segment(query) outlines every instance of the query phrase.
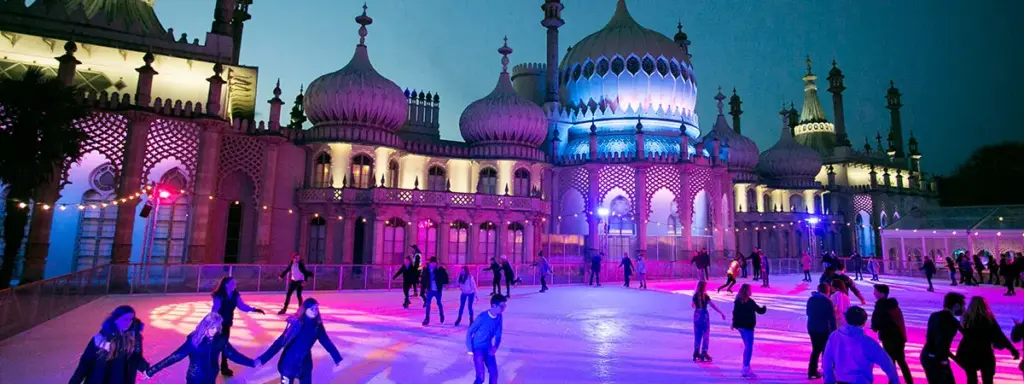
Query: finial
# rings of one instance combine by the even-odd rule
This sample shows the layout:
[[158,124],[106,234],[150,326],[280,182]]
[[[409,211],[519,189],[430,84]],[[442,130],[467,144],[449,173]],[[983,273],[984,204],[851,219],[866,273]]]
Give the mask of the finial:
[[222,64],[219,62],[218,62],[214,65],[213,70],[215,74],[215,75],[219,76],[223,73],[224,69]]
[[148,66],[154,62],[155,61],[155,57],[151,51],[147,51],[147,53],[143,56],[143,60],[146,65]]
[[890,88],[895,88],[894,84],[894,80],[890,80]]
[[808,76],[812,74],[812,61],[809,55],[806,58],[806,64]]
[[279,97],[282,93],[282,91],[280,87],[280,80],[278,77],[276,84],[275,89],[274,87],[273,93],[275,97]]
[[682,27],[681,20],[677,22],[677,29],[678,33],[682,33]]
[[301,94],[304,93],[304,84],[300,84],[300,89],[299,93]]
[[637,119],[636,130],[638,134],[644,133],[643,132],[643,127],[640,116]]
[[508,55],[514,51],[507,44],[508,41],[507,34],[504,38],[504,43],[502,47],[498,49],[498,53],[502,54],[503,56],[501,61],[502,65],[502,73],[507,73],[507,67],[509,63]]
[[367,6],[364,1],[363,9],[363,13],[355,18],[356,22],[361,25],[358,33],[360,37],[359,45],[365,45],[365,38],[367,34],[367,30],[366,26],[372,24],[373,20],[366,14]]
[[835,68],[837,67],[837,63],[834,57],[832,60],[832,67]]
[[735,87],[734,86],[732,90],[733,96],[738,96],[737,93],[737,91]]
[[[590,128],[591,134],[595,134],[596,136],[597,128],[595,123],[594,120],[592,120]],[[557,137],[557,132],[556,134]],[[557,127],[556,130],[557,131]]]
[[722,88],[718,86],[718,92],[714,98],[717,100],[717,106],[719,113],[719,115],[723,115],[723,101],[726,97],[725,96],[722,92]]
[[75,39],[70,39],[72,40],[69,40],[65,43],[64,48],[67,54],[69,54],[73,55],[78,49],[77,45],[74,40]]

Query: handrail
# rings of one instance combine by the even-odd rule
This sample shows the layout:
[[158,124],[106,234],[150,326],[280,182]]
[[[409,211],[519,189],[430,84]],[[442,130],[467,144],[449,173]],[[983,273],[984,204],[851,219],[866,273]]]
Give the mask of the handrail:
[[65,279],[71,276],[93,272],[100,269],[108,268],[111,264],[104,264],[92,267],[87,269],[76,271],[66,274],[46,279],[18,285],[2,289],[0,289],[0,295],[2,295],[16,289],[27,289],[34,286],[45,284],[62,279]]

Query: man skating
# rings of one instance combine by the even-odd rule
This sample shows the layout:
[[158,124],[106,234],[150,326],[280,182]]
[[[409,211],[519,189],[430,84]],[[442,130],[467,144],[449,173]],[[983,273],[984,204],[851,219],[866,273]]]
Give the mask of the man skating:
[[425,318],[422,324],[424,327],[430,324],[430,318],[431,306],[430,301],[436,298],[440,322],[443,324],[445,320],[442,303],[442,292],[444,288],[449,282],[449,278],[446,270],[438,265],[436,257],[430,257],[427,269],[423,269],[421,277],[421,289],[424,293],[426,298],[425,314]]
[[600,277],[601,263],[603,256],[603,252],[596,255],[592,257],[591,261],[590,270],[591,272],[589,285],[594,285],[595,277],[597,282],[596,286],[600,287]]
[[903,314],[896,299],[889,297],[890,289],[886,284],[875,284],[874,289],[874,296],[876,300],[874,311],[871,316],[871,329],[877,333],[884,350],[900,368],[906,384],[913,384],[913,379],[905,355],[905,346],[907,342],[906,328]]
[[630,287],[630,277],[633,271],[633,264],[627,253],[624,253],[622,258],[618,267],[623,269],[624,282],[623,287]]
[[287,276],[289,280],[287,290],[286,299],[282,308],[278,313],[280,315],[286,314],[292,294],[295,293],[299,304],[303,303],[302,293],[305,280],[313,275],[306,268],[299,254],[292,252],[289,265],[278,275],[278,280],[282,280]]
[[419,272],[412,262],[412,257],[406,257],[404,263],[400,268],[393,276],[393,280],[401,275],[402,279],[404,297],[403,308],[408,308],[411,303],[409,293],[412,288],[416,287],[419,277]]
[[489,376],[489,384],[497,384],[498,370],[495,355],[501,343],[502,333],[503,313],[507,306],[507,299],[500,294],[490,297],[491,308],[483,314],[479,315],[471,325],[466,336],[466,346],[473,359],[475,374],[474,384],[482,384],[484,380],[485,369]]

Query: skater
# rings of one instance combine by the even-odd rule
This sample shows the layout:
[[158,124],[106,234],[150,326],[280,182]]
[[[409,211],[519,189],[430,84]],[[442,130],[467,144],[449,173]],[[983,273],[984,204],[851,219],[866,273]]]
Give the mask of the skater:
[[973,256],[973,265],[977,273],[977,278],[975,281],[975,285],[979,285],[985,283],[984,274],[985,269],[985,264],[982,258],[982,253],[980,252]]
[[191,334],[186,337],[184,343],[169,356],[155,364],[146,371],[146,377],[152,377],[158,372],[175,364],[185,358],[189,357],[189,365],[184,381],[188,384],[214,384],[218,376],[218,363],[220,354],[224,354],[231,360],[238,364],[249,367],[260,367],[260,363],[245,356],[236,350],[226,339],[218,337],[223,320],[218,313],[211,312],[202,319]]
[[835,261],[833,257],[828,252],[824,251],[822,251],[822,263],[823,269],[827,269],[831,267],[835,267]]
[[702,248],[700,255],[700,262],[698,263],[698,267],[703,275],[703,280],[709,280],[710,276],[709,270],[711,261],[711,257],[709,253],[706,248]]
[[532,264],[532,266],[538,267],[538,273],[540,276],[541,286],[540,293],[543,293],[550,289],[547,287],[547,277],[552,274],[552,269],[550,264],[547,259],[543,254],[542,250],[538,255],[539,259]]
[[470,325],[471,323],[472,325],[474,317],[473,306],[474,301],[478,300],[476,296],[476,292],[477,286],[475,278],[471,275],[468,266],[462,266],[458,278],[459,286],[461,290],[460,303],[457,320],[454,325],[459,326],[461,322],[464,309],[468,301],[468,312]]
[[767,307],[758,305],[751,297],[752,290],[750,284],[743,284],[740,289],[735,300],[732,315],[732,320],[731,329],[738,330],[744,345],[742,372],[742,376],[746,378],[757,378],[756,374],[752,370],[750,366],[752,354],[754,338],[754,329],[756,325],[756,314],[762,314],[766,313]]
[[850,299],[848,294],[849,290],[843,280],[833,279],[831,284],[832,288],[832,294],[831,298],[834,309],[834,316],[837,321],[838,327],[846,326],[845,317],[846,310],[850,308],[851,304]]
[[[501,267],[504,275],[506,288],[506,298],[511,298],[510,287],[514,285],[518,285],[521,281],[518,277],[516,277],[515,271],[508,260],[506,255],[501,255],[502,263]],[[499,291],[500,294],[500,288]]]
[[502,331],[503,313],[507,307],[507,299],[500,294],[490,297],[490,309],[476,319],[470,326],[466,336],[466,345],[469,352],[473,357],[475,376],[474,384],[483,384],[485,367],[489,377],[489,384],[496,384],[498,379],[498,370],[495,356],[502,339]]
[[[869,255],[867,263],[868,263],[867,267],[869,272],[872,276],[870,280],[875,282],[879,281],[878,274],[880,267],[880,259],[873,255]],[[858,280],[863,280],[862,278]]]
[[895,384],[899,382],[896,368],[884,349],[880,347],[878,342],[865,334],[863,328],[867,320],[867,312],[859,306],[853,306],[844,315],[848,324],[830,335],[823,356],[824,378],[826,383],[874,383],[873,367],[877,364],[886,375],[888,384]]
[[327,333],[320,315],[318,302],[311,297],[302,302],[299,312],[288,318],[285,330],[275,341],[256,361],[262,362],[269,361],[281,350],[281,354],[277,366],[283,384],[291,384],[297,382],[304,384],[311,383],[313,366],[312,353],[312,347],[317,341],[327,351],[336,365],[340,364],[343,359]]
[[842,280],[845,284],[848,291],[853,293],[859,300],[861,305],[866,305],[866,301],[854,282],[849,276],[845,274],[845,265],[840,264],[833,278],[834,279]]
[[963,315],[965,304],[965,298],[962,294],[951,292],[944,296],[943,309],[930,315],[927,322],[926,341],[921,351],[920,361],[926,376],[926,381],[930,384],[956,384],[950,364],[951,355],[950,351],[951,345],[955,336],[962,328],[956,317]]
[[727,320],[724,314],[711,299],[706,290],[707,281],[698,281],[691,304],[694,311],[693,319],[694,323],[694,346],[693,361],[711,362],[712,358],[707,353],[709,347],[710,317],[707,307],[709,306],[721,315],[722,320]]
[[[413,250],[413,261],[412,263],[413,269],[416,273],[416,278],[418,279],[422,269],[422,253],[416,244],[414,244],[409,247]],[[418,282],[412,286],[414,294],[414,296],[421,298],[425,306],[425,296],[419,286]]]
[[[1011,339],[1013,343],[1017,343],[1021,342],[1024,337],[1024,323],[1022,323],[1017,319],[1013,319],[1014,325],[1011,331]],[[1024,373],[1024,360],[1018,365],[1018,369]],[[1024,348],[1024,346],[1021,347]]]
[[808,367],[808,380],[822,378],[822,376],[818,368],[819,359],[824,350],[830,334],[837,329],[837,325],[836,318],[834,314],[834,307],[829,297],[831,287],[826,284],[822,283],[817,286],[817,291],[813,292],[807,302],[806,312],[807,318],[807,329],[812,345],[812,350]]
[[906,384],[912,384],[913,380],[909,366],[906,360],[905,347],[907,340],[906,328],[903,314],[897,300],[889,297],[890,289],[886,284],[875,284],[873,293],[876,300],[874,311],[871,316],[871,330],[877,333],[884,350],[899,367]]
[[69,381],[70,384],[135,384],[138,373],[143,373],[151,367],[143,356],[143,340],[142,336],[143,324],[137,319],[135,310],[131,306],[123,305],[116,308],[102,323],[100,331],[89,340],[86,347],[81,356],[77,367]]
[[426,296],[425,317],[422,323],[423,327],[429,325],[431,308],[430,301],[435,298],[437,304],[440,322],[443,325],[445,318],[442,303],[442,293],[444,288],[449,282],[449,277],[445,268],[439,266],[436,257],[430,257],[428,267],[423,270],[421,277],[422,290]]
[[603,252],[596,255],[592,257],[590,269],[591,272],[589,285],[594,285],[594,281],[596,277],[597,282],[596,286],[599,287],[601,286],[600,282],[600,278],[601,262],[604,255]]
[[756,247],[751,253],[749,259],[751,264],[753,275],[753,281],[757,281],[760,279],[761,271],[761,265],[760,250]]
[[640,289],[647,289],[647,267],[646,262],[643,255],[638,251],[637,258],[636,266],[640,287]]
[[[989,275],[988,283],[992,285],[1000,285],[1000,277],[999,262],[995,256],[988,258],[987,269],[988,267]],[[999,259],[1003,259],[1000,256]]]
[[956,351],[956,361],[965,371],[968,384],[977,384],[979,370],[984,384],[992,384],[995,372],[996,362],[993,348],[1008,349],[1016,361],[1020,358],[1019,352],[1002,331],[993,314],[983,297],[979,296],[973,296],[963,317],[961,331],[963,335]]
[[1004,294],[1004,296],[1015,296],[1015,284],[1019,274],[1015,265],[1010,257],[1002,259],[1002,265],[999,269],[1003,275],[1003,282],[1007,290]]
[[726,283],[718,287],[716,291],[719,292],[725,287],[729,293],[733,293],[732,288],[736,283],[736,275],[738,271],[739,267],[739,260],[734,259],[730,264],[727,270],[727,279]]
[[972,286],[976,285],[974,277],[973,264],[970,256],[960,255],[959,267],[961,274],[961,278],[963,283],[968,286]]
[[491,295],[495,295],[500,294],[501,290],[501,284],[502,268],[495,257],[492,257],[489,267],[484,269],[485,271],[488,270],[492,272],[492,291]]
[[633,264],[631,260],[628,256],[628,253],[624,253],[622,258],[618,267],[623,269],[624,282],[623,286],[628,288],[630,285],[630,277],[633,271]]
[[853,253],[849,260],[854,270],[854,280],[864,280],[861,272],[862,266],[862,262],[863,260],[859,252],[853,252]]
[[[264,310],[248,306],[237,291],[237,283],[233,277],[227,276],[221,278],[215,290],[211,295],[213,299],[212,311],[219,314],[223,320],[220,337],[229,340],[231,327],[233,323],[234,312],[236,308],[244,312],[253,312],[261,314],[265,314]],[[226,354],[221,354],[221,375],[228,377],[233,376],[233,371],[228,368]]]
[[741,277],[745,279],[748,277],[748,258],[741,253],[742,252],[738,252],[737,251],[741,266]]
[[416,286],[419,275],[419,273],[414,266],[411,257],[406,257],[403,264],[397,272],[393,276],[392,281],[400,276],[402,277],[402,284],[404,296],[402,307],[408,309],[411,303],[409,293],[410,289]]
[[278,280],[283,280],[287,274],[289,280],[285,302],[282,308],[277,315],[284,315],[287,311],[293,291],[296,294],[297,302],[301,303],[303,300],[302,293],[306,278],[312,277],[312,273],[307,270],[298,253],[293,252],[291,255],[291,260],[288,266],[278,275]]
[[934,262],[929,256],[925,256],[924,261],[920,270],[924,272],[928,283],[928,292],[934,292],[934,288],[932,283],[932,279],[936,271],[936,266]]
[[803,252],[801,260],[804,277],[802,281],[806,282],[810,282],[812,281],[810,273],[811,267],[811,257],[807,252]]
[[766,288],[770,288],[769,275],[770,277],[770,263],[767,256],[763,253],[759,251],[759,257],[761,260],[761,273],[762,283],[761,287]]
[[956,277],[956,268],[957,266],[952,257],[947,256],[945,259],[947,267],[951,281],[951,286],[956,286],[958,285]]

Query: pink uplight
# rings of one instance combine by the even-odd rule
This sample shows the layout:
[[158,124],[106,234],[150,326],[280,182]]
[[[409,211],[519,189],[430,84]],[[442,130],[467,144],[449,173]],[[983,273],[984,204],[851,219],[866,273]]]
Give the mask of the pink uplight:
[[161,190],[158,192],[158,196],[163,199],[167,199],[168,198],[171,196],[170,192],[169,192],[165,190]]

